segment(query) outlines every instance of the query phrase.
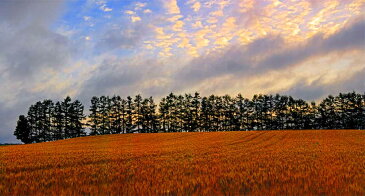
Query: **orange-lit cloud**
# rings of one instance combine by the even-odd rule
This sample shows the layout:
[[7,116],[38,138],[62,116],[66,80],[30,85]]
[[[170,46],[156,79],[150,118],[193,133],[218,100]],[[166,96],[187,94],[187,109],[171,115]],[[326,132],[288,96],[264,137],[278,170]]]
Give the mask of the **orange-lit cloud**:
[[180,14],[180,9],[177,3],[177,0],[164,0],[162,1],[164,6],[167,11],[168,14]]

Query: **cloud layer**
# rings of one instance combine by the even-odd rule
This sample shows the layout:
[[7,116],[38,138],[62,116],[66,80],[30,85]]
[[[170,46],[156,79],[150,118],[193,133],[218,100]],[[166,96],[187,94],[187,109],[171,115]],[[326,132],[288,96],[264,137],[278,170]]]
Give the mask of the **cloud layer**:
[[170,92],[181,93],[199,91],[204,95],[215,94],[232,94],[243,93],[247,98],[256,93],[279,93],[288,94],[308,100],[319,100],[326,95],[355,90],[361,92],[365,90],[365,18],[362,12],[365,5],[363,0],[334,1],[330,0],[319,1],[265,0],[192,0],[186,1],[176,0],[126,1],[121,2],[102,0],[76,1],[42,1],[30,2],[25,0],[13,1],[0,1],[0,142],[16,142],[12,134],[18,115],[25,113],[30,104],[48,98],[59,100],[70,95],[83,101],[87,109],[91,96],[116,94],[124,96],[140,93],[146,96],[152,95],[159,98]]

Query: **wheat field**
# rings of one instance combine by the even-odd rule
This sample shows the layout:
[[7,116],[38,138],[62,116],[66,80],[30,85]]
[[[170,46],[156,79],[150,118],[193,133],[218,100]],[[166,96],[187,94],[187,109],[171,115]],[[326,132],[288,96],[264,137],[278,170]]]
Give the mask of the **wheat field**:
[[310,131],[260,131],[238,132],[182,133],[132,134],[94,136],[51,142],[26,145],[6,146],[0,147],[0,195],[104,195],[108,194],[129,195],[279,195],[287,194],[292,195],[321,195],[325,194],[334,195],[365,195],[365,131],[353,130],[312,130]]

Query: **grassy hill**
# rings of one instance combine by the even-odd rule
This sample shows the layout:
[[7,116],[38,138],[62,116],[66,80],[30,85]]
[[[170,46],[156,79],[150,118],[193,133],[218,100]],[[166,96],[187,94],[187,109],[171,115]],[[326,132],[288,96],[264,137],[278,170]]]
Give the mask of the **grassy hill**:
[[123,194],[127,195],[156,194],[189,195],[193,194],[206,195],[229,194],[258,194],[262,195],[271,194],[300,194],[365,194],[365,131],[353,130],[313,130],[309,131],[262,131],[238,132],[182,133],[132,134],[93,136],[52,142],[25,145],[5,146],[0,148],[0,195],[61,194],[65,195],[78,194]]

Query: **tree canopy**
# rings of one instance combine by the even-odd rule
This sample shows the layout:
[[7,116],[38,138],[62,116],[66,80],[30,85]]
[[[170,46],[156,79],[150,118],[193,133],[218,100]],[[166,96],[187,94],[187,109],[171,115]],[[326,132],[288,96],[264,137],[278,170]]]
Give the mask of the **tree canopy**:
[[87,135],[85,128],[90,128],[90,135],[133,133],[180,132],[238,131],[258,130],[313,129],[365,129],[365,95],[354,92],[348,93],[341,93],[336,96],[330,95],[318,104],[313,102],[309,103],[301,99],[296,99],[290,96],[280,95],[254,95],[252,99],[245,98],[239,93],[235,98],[228,95],[221,96],[211,95],[204,98],[197,92],[193,95],[189,94],[179,95],[172,93],[161,99],[159,105],[155,103],[153,97],[143,98],[140,94],[133,97],[108,96],[92,97],[88,118],[84,114],[84,107],[81,102],[77,100],[73,102],[70,97],[66,97],[63,101],[55,103],[51,100],[40,101],[30,106],[28,116],[20,115],[14,135],[24,143],[43,142],[83,136]]

